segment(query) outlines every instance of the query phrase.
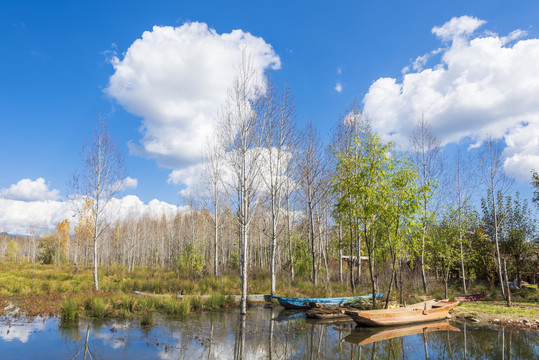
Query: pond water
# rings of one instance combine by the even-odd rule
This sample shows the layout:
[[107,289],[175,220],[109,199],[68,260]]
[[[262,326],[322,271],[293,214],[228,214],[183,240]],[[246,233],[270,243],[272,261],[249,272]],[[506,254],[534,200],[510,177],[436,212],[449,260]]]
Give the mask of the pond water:
[[518,331],[501,328],[488,328],[456,323],[439,323],[395,329],[355,329],[355,324],[350,322],[328,323],[302,318],[301,314],[283,311],[279,307],[253,306],[246,317],[241,317],[236,309],[220,312],[208,312],[190,315],[182,320],[161,318],[156,320],[152,328],[141,328],[138,321],[82,321],[70,326],[61,326],[57,318],[27,320],[23,318],[0,318],[0,359],[245,359],[465,359],[539,359],[539,331]]

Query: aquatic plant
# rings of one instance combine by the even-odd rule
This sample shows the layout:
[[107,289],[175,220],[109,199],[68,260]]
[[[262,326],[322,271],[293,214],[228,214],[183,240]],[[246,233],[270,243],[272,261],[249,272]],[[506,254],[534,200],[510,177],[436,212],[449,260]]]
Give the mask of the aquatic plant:
[[203,309],[204,305],[204,303],[202,299],[198,296],[194,296],[189,298],[191,303],[191,308],[192,306],[193,311],[198,311]]
[[225,303],[225,296],[223,295],[216,294],[212,295],[205,301],[204,308],[210,310],[215,310],[223,307]]
[[90,315],[92,317],[99,319],[106,317],[109,307],[102,298],[98,297],[94,297],[91,302]]
[[73,322],[78,320],[80,316],[79,303],[75,300],[71,298],[67,298],[63,304],[61,309],[60,318],[62,323],[66,323]]
[[190,313],[191,308],[191,304],[189,300],[190,299],[185,298],[181,300],[178,307],[178,314],[181,316],[185,316]]
[[140,321],[140,325],[143,327],[150,327],[154,325],[154,323],[153,314],[150,312],[144,312],[142,316]]

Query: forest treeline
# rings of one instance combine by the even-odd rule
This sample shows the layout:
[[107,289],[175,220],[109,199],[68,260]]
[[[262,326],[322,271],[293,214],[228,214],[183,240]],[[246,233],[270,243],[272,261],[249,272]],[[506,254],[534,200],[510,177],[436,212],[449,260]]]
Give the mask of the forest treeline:
[[[84,169],[73,184],[79,196],[76,225],[66,220],[58,224],[53,233],[39,237],[12,237],[6,234],[0,235],[0,260],[40,262],[51,264],[70,262],[78,266],[96,266],[95,279],[97,289],[97,268],[121,265],[132,271],[135,267],[144,266],[172,269],[182,276],[196,279],[208,274],[240,273],[246,292],[249,273],[267,273],[271,280],[271,294],[275,293],[275,279],[307,279],[328,287],[337,282],[346,283],[351,291],[382,292],[395,295],[417,281],[420,291],[428,292],[433,283],[445,283],[445,296],[450,280],[458,284],[464,294],[471,284],[482,281],[498,285],[505,297],[504,266],[510,280],[535,282],[539,267],[539,248],[533,204],[512,190],[510,180],[503,172],[503,143],[488,137],[481,147],[465,154],[444,149],[425,118],[419,119],[406,147],[398,147],[376,132],[357,107],[350,108],[337,120],[327,145],[312,123],[300,127],[297,121],[292,94],[289,85],[277,85],[271,77],[258,75],[248,54],[244,54],[236,79],[228,94],[216,131],[205,145],[205,157],[185,207],[173,216],[153,217],[146,215],[113,220],[105,211],[109,201],[120,189],[113,186],[125,175],[119,157],[108,165],[99,160],[100,154],[118,155],[101,119],[83,157]],[[532,202],[539,206],[539,174],[530,169],[531,185],[535,192]],[[100,185],[92,178],[100,166],[110,166],[100,173],[110,177]]]

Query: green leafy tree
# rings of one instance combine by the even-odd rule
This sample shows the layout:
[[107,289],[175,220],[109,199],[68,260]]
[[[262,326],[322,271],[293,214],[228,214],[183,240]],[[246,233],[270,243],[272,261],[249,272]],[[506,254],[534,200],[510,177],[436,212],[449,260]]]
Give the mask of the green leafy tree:
[[6,254],[7,259],[12,261],[16,260],[16,256],[19,251],[19,247],[17,245],[14,240],[8,241]]
[[[333,180],[333,193],[336,198],[335,211],[337,218],[353,218],[357,220],[356,229],[360,233],[366,249],[369,263],[369,271],[373,294],[377,293],[375,277],[375,257],[377,249],[380,245],[378,236],[383,225],[384,214],[387,209],[386,203],[391,183],[390,173],[393,167],[394,157],[391,143],[384,143],[378,135],[373,132],[368,121],[361,121],[356,124],[358,130],[353,137],[352,146],[348,147],[345,152],[337,153],[337,174]],[[376,298],[373,298],[373,307],[376,307]]]
[[[351,207],[346,207],[340,212],[334,212],[334,217],[337,223],[337,231],[339,259],[341,259],[343,251],[348,249],[350,258],[349,275],[350,284],[352,291],[359,282],[361,275],[361,237],[358,228],[358,214],[355,208]],[[333,188],[336,197],[341,198],[343,194],[348,193],[347,184],[339,179],[342,175],[337,168],[336,160],[340,154],[345,154],[354,151],[354,140],[360,127],[358,126],[361,122],[361,114],[358,108],[354,105],[340,120],[334,131],[334,138],[331,147],[333,158],[334,175]],[[357,275],[354,280],[354,268],[352,259],[355,255],[358,260]],[[342,261],[339,261],[339,275],[342,283]]]
[[505,207],[506,219],[504,231],[504,242],[503,246],[505,254],[513,258],[517,274],[517,280],[520,284],[522,269],[526,264],[531,262],[530,256],[533,251],[533,242],[536,238],[536,227],[535,220],[532,216],[529,208],[527,200],[521,201],[518,191],[514,199],[509,196],[506,197],[506,203]]
[[460,225],[459,220],[459,214],[458,209],[452,208],[448,208],[443,216],[441,220],[434,229],[434,234],[431,246],[433,257],[433,261],[442,272],[445,288],[445,293],[444,297],[448,299],[448,282],[450,272],[460,257],[459,248],[460,241],[459,230]]
[[388,169],[388,183],[384,190],[383,212],[381,217],[382,229],[384,234],[379,237],[386,240],[386,245],[391,256],[392,273],[387,293],[386,302],[385,306],[388,308],[393,285],[396,281],[398,259],[400,261],[408,249],[407,242],[415,225],[415,218],[420,209],[421,199],[421,194],[426,189],[418,187],[417,179],[418,175],[416,171],[409,163],[405,157],[399,158],[393,153],[391,164]]
[[539,172],[534,170],[532,170],[532,182],[531,184],[534,191],[534,195],[532,201],[534,203],[539,207]]
[[47,235],[49,236],[42,237],[39,241],[38,248],[39,252],[38,259],[41,263],[46,264],[52,264],[58,252],[58,244],[56,240],[54,235]]
[[196,248],[193,244],[188,244],[184,250],[178,255],[177,260],[178,269],[181,274],[196,278],[201,276],[204,269],[204,263],[202,257],[199,253]]

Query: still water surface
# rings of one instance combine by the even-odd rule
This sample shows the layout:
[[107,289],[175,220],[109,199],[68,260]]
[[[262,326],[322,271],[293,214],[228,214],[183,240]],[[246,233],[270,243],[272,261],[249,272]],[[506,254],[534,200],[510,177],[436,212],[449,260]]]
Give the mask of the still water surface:
[[141,328],[137,321],[83,321],[71,326],[61,326],[56,318],[27,320],[18,318],[0,318],[0,359],[267,359],[482,359],[539,359],[539,331],[517,331],[501,328],[473,327],[469,325],[440,323],[432,325],[393,330],[354,329],[355,324],[348,322],[332,324],[302,318],[297,313],[283,312],[280,307],[255,306],[246,317],[241,317],[237,310],[192,314],[183,320],[167,319],[156,319],[156,325],[150,328]]

